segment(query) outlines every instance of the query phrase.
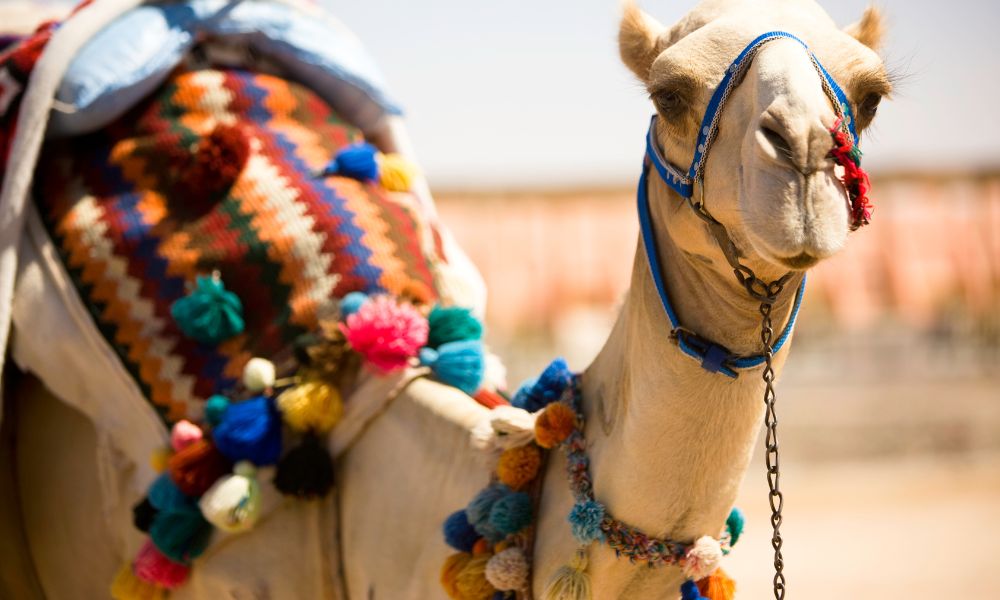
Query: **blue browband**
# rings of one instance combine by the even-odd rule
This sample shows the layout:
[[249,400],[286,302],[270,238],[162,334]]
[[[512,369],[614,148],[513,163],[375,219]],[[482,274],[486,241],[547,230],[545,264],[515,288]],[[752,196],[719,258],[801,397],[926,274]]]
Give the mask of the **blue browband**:
[[[699,132],[692,162],[686,174],[665,159],[660,152],[656,140],[656,115],[652,117],[646,140],[646,156],[638,186],[637,200],[643,243],[656,289],[672,327],[671,335],[684,353],[700,361],[704,369],[736,378],[739,370],[756,367],[765,363],[765,355],[735,356],[729,350],[682,327],[668,298],[649,209],[647,177],[651,163],[665,183],[690,202],[696,185],[702,186],[708,151],[716,137],[723,108],[732,91],[743,79],[749,66],[762,46],[768,42],[780,39],[791,39],[802,45],[820,75],[823,87],[841,121],[841,126],[857,144],[858,139],[849,102],[843,91],[801,39],[787,32],[776,31],[763,34],[748,44],[730,65],[708,104]],[[738,278],[742,269],[755,279],[750,270],[740,265],[724,227],[712,217],[702,203],[693,206],[701,218],[708,221],[728,260],[736,268]],[[772,347],[773,354],[779,352],[790,336],[800,308],[806,281],[804,276],[797,290],[789,321]]]

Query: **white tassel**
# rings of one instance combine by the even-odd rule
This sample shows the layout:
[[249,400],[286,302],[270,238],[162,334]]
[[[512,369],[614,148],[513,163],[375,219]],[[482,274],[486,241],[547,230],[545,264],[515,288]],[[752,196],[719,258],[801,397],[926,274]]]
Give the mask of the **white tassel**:
[[221,478],[199,499],[199,507],[205,519],[218,528],[231,533],[246,531],[254,525],[259,517],[260,503],[260,487],[256,479],[256,470],[251,462],[241,461],[235,465],[233,474]]
[[592,596],[589,576],[586,572],[588,564],[586,547],[581,547],[576,553],[573,560],[569,565],[565,565],[556,571],[547,585],[542,595],[542,600],[590,600]]
[[512,406],[503,405],[496,407],[479,423],[472,430],[472,443],[475,448],[491,453],[495,453],[509,448],[522,446],[534,440],[535,422],[537,415]]

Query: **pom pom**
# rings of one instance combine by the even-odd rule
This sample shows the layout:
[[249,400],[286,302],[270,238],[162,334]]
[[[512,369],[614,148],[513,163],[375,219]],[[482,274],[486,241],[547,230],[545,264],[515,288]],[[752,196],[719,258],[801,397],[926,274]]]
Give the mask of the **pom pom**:
[[321,497],[328,493],[334,484],[334,465],[328,451],[322,446],[319,438],[311,434],[306,434],[299,445],[289,451],[278,463],[274,480],[274,484],[282,494],[304,498]]
[[427,346],[435,349],[448,342],[481,340],[483,331],[482,324],[467,308],[434,306],[428,317],[429,331]]
[[137,578],[133,571],[131,564],[124,564],[118,572],[111,585],[110,594],[113,600],[165,600],[167,596],[167,591],[154,585]]
[[735,582],[719,567],[713,574],[698,581],[697,586],[702,596],[709,600],[733,600],[735,597]]
[[376,159],[377,148],[366,142],[362,142],[342,148],[321,173],[323,177],[335,175],[352,178],[361,181],[376,181],[379,177],[379,171]]
[[147,498],[152,506],[158,511],[189,510],[193,505],[193,500],[184,494],[176,485],[167,473],[158,477],[149,488]]
[[601,528],[601,524],[605,517],[605,507],[601,503],[593,500],[576,501],[568,516],[573,536],[580,542],[584,544],[604,539],[604,533]]
[[229,472],[231,468],[231,463],[209,440],[201,439],[184,448],[171,457],[168,464],[170,476],[181,492],[188,496],[196,497],[201,495],[221,477]]
[[474,427],[472,433],[472,444],[478,449],[488,451],[523,446],[530,443],[534,438],[535,416],[522,409],[506,405],[496,407],[489,412],[485,419]]
[[680,590],[681,592],[681,600],[707,600],[702,597],[698,588],[694,581],[690,580],[686,580],[681,586]]
[[443,533],[445,541],[450,547],[463,552],[471,552],[475,543],[480,537],[470,523],[464,510],[458,510],[448,516],[443,525]]
[[473,556],[476,556],[486,554],[492,554],[490,542],[484,538],[480,538],[474,543],[472,551]]
[[520,548],[512,547],[504,550],[491,557],[486,564],[485,573],[486,578],[491,585],[498,590],[505,591],[520,591],[527,588],[528,578],[530,567],[524,553]]
[[225,396],[219,395],[212,395],[206,402],[204,410],[205,419],[208,424],[214,427],[220,422],[225,411],[229,404],[229,400]]
[[501,455],[497,465],[497,473],[499,481],[514,489],[521,489],[536,478],[541,464],[541,452],[533,443],[524,446],[507,449]]
[[458,574],[455,580],[455,588],[461,600],[491,600],[495,590],[486,579],[485,572],[486,565],[490,559],[489,555],[473,556],[464,566]]
[[171,445],[175,453],[178,452],[192,443],[202,439],[203,433],[201,429],[196,425],[187,420],[181,420],[174,424],[171,431]]
[[221,453],[234,462],[248,460],[260,466],[276,463],[281,453],[281,419],[272,401],[265,396],[258,396],[248,400],[228,406],[219,425],[212,431],[215,443]]
[[196,504],[192,504],[191,508],[185,510],[167,511],[161,511],[156,517],[150,529],[150,536],[157,549],[168,558],[176,562],[187,563],[203,553],[209,542],[213,528],[201,515]]
[[132,510],[133,514],[133,523],[136,529],[143,532],[148,532],[151,525],[158,511],[152,504],[146,496],[142,501],[133,506]]
[[531,498],[528,494],[521,492],[514,492],[506,495],[498,499],[491,508],[489,518],[489,525],[501,534],[508,535],[516,533],[531,523],[532,519],[532,503]]
[[340,302],[340,310],[341,318],[345,319],[349,316],[357,312],[363,305],[369,301],[369,297],[365,293],[356,291],[349,293],[342,298]]
[[260,487],[256,479],[256,470],[250,462],[242,461],[235,466],[234,474],[222,478],[206,491],[199,501],[199,507],[204,518],[218,528],[231,533],[246,531],[254,525],[259,515],[260,505]]
[[430,367],[436,378],[471,395],[478,389],[482,381],[484,369],[484,360],[482,343],[478,341],[459,341],[442,344],[436,351],[430,348],[423,348],[420,352],[420,359],[421,363]]
[[548,583],[542,595],[542,600],[590,600],[592,596],[589,576],[586,572],[587,566],[587,556],[585,550],[581,549],[576,552],[573,560],[569,565],[565,565],[557,570]]
[[552,402],[559,399],[572,382],[572,373],[564,359],[558,358],[551,363],[535,381],[524,384],[518,391],[512,401],[513,405],[531,412],[535,412],[543,408]]
[[185,207],[206,210],[208,202],[216,201],[232,187],[243,170],[250,154],[250,144],[242,128],[238,126],[218,124],[211,133],[200,140],[193,155],[188,155],[178,169],[173,191],[177,198],[184,198]]
[[735,507],[731,511],[726,522],[726,527],[730,537],[729,544],[730,546],[734,546],[739,539],[743,531],[745,522],[745,518],[742,512],[739,508]]
[[313,341],[301,352],[300,365],[307,367],[313,378],[323,379],[339,388],[344,387],[344,382],[350,382],[350,378],[355,374],[362,358],[351,350],[344,333],[336,322],[324,321],[320,323],[321,331],[320,335],[312,335]]
[[461,600],[456,585],[457,576],[472,558],[471,554],[464,552],[460,552],[451,555],[447,558],[441,570],[440,579],[441,584],[449,597],[455,600]]
[[535,440],[540,447],[552,449],[562,443],[574,430],[576,426],[576,415],[572,408],[561,402],[553,402],[542,411],[536,419],[534,432]]
[[498,541],[504,536],[494,529],[490,523],[490,514],[494,504],[501,498],[510,493],[510,489],[502,484],[492,484],[479,492],[470,502],[466,508],[466,514],[469,522],[479,534],[493,541]]
[[276,378],[275,366],[271,361],[261,358],[251,358],[244,367],[242,379],[245,387],[251,392],[261,392],[273,386]]
[[419,172],[417,166],[399,154],[393,153],[386,154],[378,153],[377,159],[380,174],[379,181],[383,188],[389,191],[402,192],[409,191]]
[[133,564],[133,571],[136,577],[141,580],[168,590],[176,589],[189,577],[190,566],[172,561],[156,549],[152,542],[147,541],[140,550]]
[[325,433],[334,427],[343,414],[343,405],[340,392],[337,388],[319,379],[311,379],[303,382],[283,392],[277,399],[277,406],[283,417],[286,424],[298,431],[315,431],[319,433]]
[[683,565],[683,570],[686,577],[696,581],[713,573],[718,567],[722,558],[722,552],[719,542],[709,536],[703,536],[695,541],[693,545],[687,550]]
[[412,304],[401,304],[386,296],[379,296],[364,304],[342,324],[342,329],[351,347],[376,368],[384,372],[389,372],[405,367],[409,359],[417,355],[420,348],[425,345],[428,333],[427,321]]
[[242,332],[245,326],[242,314],[243,308],[240,299],[233,293],[225,289],[221,280],[216,277],[198,276],[196,280],[196,289],[187,296],[176,301],[171,307],[171,314],[178,327],[186,336],[204,344],[217,344]]
[[172,455],[172,451],[168,448],[165,447],[154,450],[150,457],[150,465],[153,470],[158,473],[164,472],[167,468],[169,460]]

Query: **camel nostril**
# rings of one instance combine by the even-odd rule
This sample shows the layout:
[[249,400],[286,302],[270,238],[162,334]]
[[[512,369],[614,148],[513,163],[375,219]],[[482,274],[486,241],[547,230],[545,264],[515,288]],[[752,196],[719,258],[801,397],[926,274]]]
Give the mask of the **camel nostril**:
[[777,156],[786,160],[793,163],[793,159],[791,146],[784,136],[769,127],[762,125],[760,129],[762,134],[774,149]]

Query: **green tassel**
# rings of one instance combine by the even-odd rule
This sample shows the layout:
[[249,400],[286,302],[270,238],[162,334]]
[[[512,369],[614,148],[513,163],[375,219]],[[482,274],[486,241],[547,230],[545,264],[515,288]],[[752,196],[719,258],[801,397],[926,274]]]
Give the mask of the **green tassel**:
[[171,313],[180,330],[187,336],[204,344],[217,344],[242,332],[245,326],[242,303],[237,295],[227,290],[217,275],[210,276],[198,276],[196,280],[196,288],[187,296],[176,301],[171,308]]
[[427,346],[435,349],[443,344],[451,342],[477,340],[481,339],[483,332],[482,324],[467,308],[434,306],[428,317],[428,323],[430,328]]

